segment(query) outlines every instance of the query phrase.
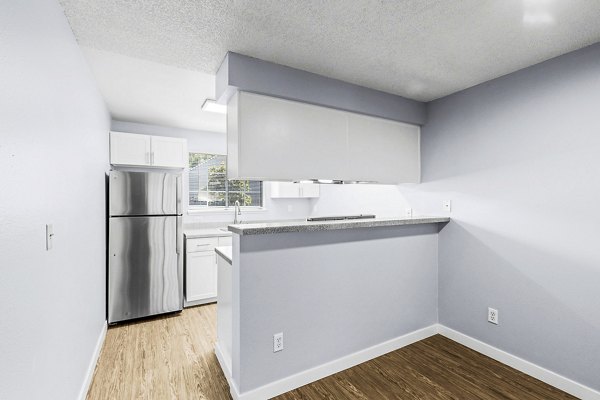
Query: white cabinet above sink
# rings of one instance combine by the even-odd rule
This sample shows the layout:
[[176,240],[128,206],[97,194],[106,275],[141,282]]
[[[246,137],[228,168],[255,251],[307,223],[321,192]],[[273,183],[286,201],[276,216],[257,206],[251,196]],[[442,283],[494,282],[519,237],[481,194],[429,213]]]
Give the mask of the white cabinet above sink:
[[309,183],[280,182],[279,182],[271,182],[271,198],[318,198],[320,195],[320,188],[319,184]]
[[245,92],[238,92],[229,100],[227,120],[228,162],[228,179],[247,179],[285,181],[297,181],[315,179],[375,182],[393,184],[420,181],[420,126],[278,98]]

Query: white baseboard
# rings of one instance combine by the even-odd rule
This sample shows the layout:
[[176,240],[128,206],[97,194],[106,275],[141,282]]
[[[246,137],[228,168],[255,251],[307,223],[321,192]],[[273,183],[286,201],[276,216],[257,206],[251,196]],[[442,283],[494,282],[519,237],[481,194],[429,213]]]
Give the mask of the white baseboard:
[[537,365],[471,337],[442,325],[438,323],[438,333],[465,346],[518,370],[572,395],[585,400],[600,400],[600,392]]
[[[230,390],[234,400],[263,400],[268,399],[313,382],[372,359],[419,341],[436,334],[437,332],[437,323],[430,326],[404,335],[354,353],[304,371],[246,392],[239,393],[231,378],[231,374],[226,371],[227,368],[223,360],[218,359],[230,385]],[[216,350],[217,358],[222,357],[217,345]]]
[[98,359],[104,343],[107,331],[107,322],[105,321],[102,328],[97,341],[96,346],[93,353],[84,378],[78,398],[80,400],[85,400],[89,389],[92,382],[93,376]]
[[215,352],[217,359],[224,374],[229,385],[231,395],[234,400],[238,400],[239,398],[237,387],[234,382],[232,376],[232,372],[229,367],[228,363],[225,360],[225,358],[222,352],[218,342],[215,345]]
[[184,308],[186,308],[217,302],[217,297],[213,297],[209,298],[201,299],[197,300],[187,301],[187,299],[184,299]]

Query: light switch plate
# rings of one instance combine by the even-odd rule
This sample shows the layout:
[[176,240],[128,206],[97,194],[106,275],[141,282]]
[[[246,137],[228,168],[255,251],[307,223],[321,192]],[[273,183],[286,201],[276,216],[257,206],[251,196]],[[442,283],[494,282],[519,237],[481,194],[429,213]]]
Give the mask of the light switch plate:
[[451,212],[452,204],[451,200],[445,200],[444,199],[443,204],[444,211],[449,212]]
[[47,224],[46,227],[46,250],[51,250],[53,246],[53,235],[54,237],[53,229],[53,225],[51,224]]

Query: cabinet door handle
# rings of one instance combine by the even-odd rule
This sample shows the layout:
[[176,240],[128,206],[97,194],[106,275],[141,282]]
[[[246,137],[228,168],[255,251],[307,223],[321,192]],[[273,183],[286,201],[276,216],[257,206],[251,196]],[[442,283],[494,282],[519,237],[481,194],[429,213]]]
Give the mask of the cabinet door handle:
[[147,152],[145,154],[145,160],[146,164],[150,164],[150,154],[151,153]]
[[154,165],[154,152],[151,152],[151,164]]

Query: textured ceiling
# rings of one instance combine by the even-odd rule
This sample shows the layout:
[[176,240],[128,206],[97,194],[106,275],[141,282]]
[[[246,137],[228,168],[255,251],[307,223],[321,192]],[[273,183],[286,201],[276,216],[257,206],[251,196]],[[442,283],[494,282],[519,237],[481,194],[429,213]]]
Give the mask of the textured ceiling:
[[576,49],[600,41],[600,0],[414,0],[380,1],[354,0],[251,0],[241,1],[205,0],[60,0],[76,36],[81,45],[169,65],[214,74],[225,54],[229,50],[423,101],[429,101]]

